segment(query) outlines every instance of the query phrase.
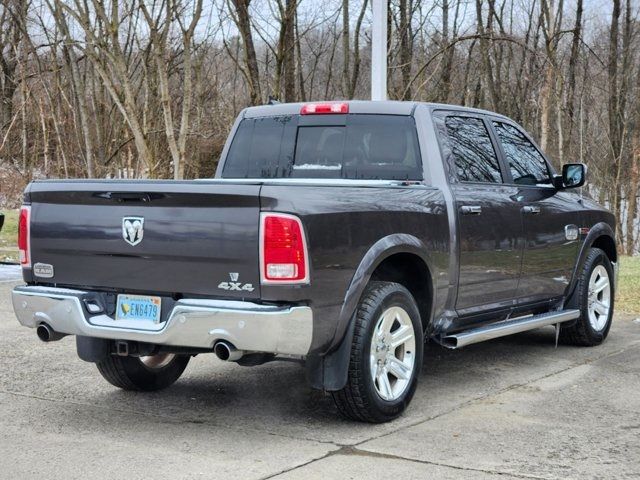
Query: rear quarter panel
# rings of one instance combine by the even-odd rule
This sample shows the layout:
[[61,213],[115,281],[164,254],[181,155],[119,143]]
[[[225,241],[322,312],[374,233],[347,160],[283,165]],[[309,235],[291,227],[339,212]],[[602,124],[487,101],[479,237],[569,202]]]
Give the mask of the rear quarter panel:
[[341,310],[355,273],[366,254],[376,242],[391,235],[406,234],[415,237],[424,244],[436,294],[447,291],[449,283],[448,271],[449,261],[449,229],[445,202],[441,191],[437,188],[421,185],[372,187],[290,185],[264,185],[261,192],[261,210],[296,214],[301,218],[305,229],[310,259],[311,281],[309,285],[292,286],[262,285],[261,294],[263,300],[309,302],[314,310],[314,331],[312,352],[321,353],[330,347],[334,338],[341,338],[346,326],[339,321]]

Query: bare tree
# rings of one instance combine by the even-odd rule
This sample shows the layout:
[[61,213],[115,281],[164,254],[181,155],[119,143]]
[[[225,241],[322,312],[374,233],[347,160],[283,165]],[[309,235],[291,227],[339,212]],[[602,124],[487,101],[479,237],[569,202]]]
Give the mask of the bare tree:
[[262,96],[260,86],[260,77],[257,58],[252,34],[250,17],[249,12],[249,5],[252,0],[228,0],[233,19],[240,33],[242,39],[244,52],[244,65],[242,72],[246,80],[250,98],[250,103],[257,106],[262,100]]
[[[189,178],[212,174],[229,127],[241,108],[262,103],[267,92],[288,101],[312,99],[368,98],[370,63],[370,2],[273,0],[67,0],[3,0],[0,7],[0,192],[15,203],[26,178],[46,176],[64,176]],[[632,0],[611,0],[611,17],[603,17],[593,2],[554,0],[437,0],[390,0],[388,20],[389,93],[391,98],[459,103],[498,111],[522,123],[540,142],[556,163],[569,160],[586,161],[592,174],[587,188],[617,214],[617,236],[626,253],[638,252],[638,210],[640,123],[640,13]]]
[[0,3],[0,128],[5,129],[12,122],[14,114],[13,105],[13,98],[19,83],[17,68],[19,51],[24,31],[25,13],[28,3],[18,0],[8,0]]

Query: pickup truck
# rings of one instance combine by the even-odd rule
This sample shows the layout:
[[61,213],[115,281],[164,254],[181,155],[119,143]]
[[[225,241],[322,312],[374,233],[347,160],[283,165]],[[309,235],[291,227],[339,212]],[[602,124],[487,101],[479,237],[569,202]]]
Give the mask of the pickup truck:
[[531,137],[513,120],[489,111],[427,103],[352,101],[258,106],[241,111],[221,155],[215,178],[184,181],[42,180],[27,185],[19,220],[19,247],[25,285],[13,289],[13,304],[18,320],[47,342],[74,334],[80,359],[94,363],[106,381],[122,389],[149,391],[167,387],[179,379],[191,357],[207,352],[248,367],[283,359],[304,362],[310,386],[331,393],[340,412],[354,421],[385,422],[399,416],[413,397],[422,367],[424,346],[435,343],[451,349],[544,326],[555,326],[555,343],[594,346],[606,339],[613,315],[617,257],[613,215],[593,201],[583,189],[587,167],[579,163],[564,165],[559,175]]

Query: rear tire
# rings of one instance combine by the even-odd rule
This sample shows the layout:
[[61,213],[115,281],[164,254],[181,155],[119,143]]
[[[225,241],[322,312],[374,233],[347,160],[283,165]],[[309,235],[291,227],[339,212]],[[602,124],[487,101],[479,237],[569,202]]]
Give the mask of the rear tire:
[[574,296],[568,307],[579,309],[581,313],[579,318],[572,326],[561,326],[560,340],[563,344],[583,346],[595,346],[601,344],[606,338],[611,326],[614,308],[614,278],[612,265],[605,252],[597,248],[591,248],[578,275],[578,280]]
[[404,411],[413,397],[421,368],[423,351],[423,339],[420,315],[417,305],[413,297],[405,287],[397,283],[387,282],[371,282],[366,289],[355,315],[355,327],[349,363],[347,383],[343,389],[332,393],[336,406],[342,415],[353,420],[375,423],[387,422],[396,418]]
[[153,391],[167,388],[178,380],[184,371],[190,359],[190,355],[160,354],[152,356],[144,357],[120,356],[110,355],[105,359],[96,363],[98,370],[107,381],[118,388],[135,391]]

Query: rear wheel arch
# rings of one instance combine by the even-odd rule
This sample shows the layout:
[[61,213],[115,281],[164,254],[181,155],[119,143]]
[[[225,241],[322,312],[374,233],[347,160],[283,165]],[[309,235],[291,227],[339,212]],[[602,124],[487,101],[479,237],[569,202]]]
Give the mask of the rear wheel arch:
[[[345,295],[336,331],[333,347],[340,343],[367,286],[371,280],[393,281],[402,284],[411,292],[419,303],[423,300],[428,303],[429,310],[423,319],[423,325],[430,320],[434,300],[433,296],[435,281],[435,271],[432,260],[424,243],[415,236],[407,234],[393,234],[382,238],[375,242],[363,257],[356,270]],[[412,278],[417,280],[421,276],[403,277],[399,274],[402,265],[411,265],[412,270],[418,270],[423,275],[424,285],[406,285]],[[421,307],[420,313],[422,317],[423,312]],[[425,288],[428,293],[424,295]]]
[[376,269],[371,274],[370,281],[384,281],[398,283],[404,286],[411,294],[414,298],[418,306],[421,318],[423,334],[429,331],[430,327],[430,320],[432,316],[433,298],[433,282],[431,276],[431,272],[429,268],[422,258],[414,253],[400,252],[391,255],[387,257],[377,265]]
[[[354,274],[344,299],[333,341],[328,354],[318,358],[308,358],[309,377],[313,387],[333,391],[342,389],[346,383],[354,325],[353,318],[364,292],[371,281],[386,281],[399,283],[408,289],[418,304],[424,334],[429,331],[434,303],[434,288],[435,282],[433,265],[425,244],[414,236],[406,234],[393,234],[377,241],[365,254]],[[409,273],[402,276],[402,267],[410,268]]]

